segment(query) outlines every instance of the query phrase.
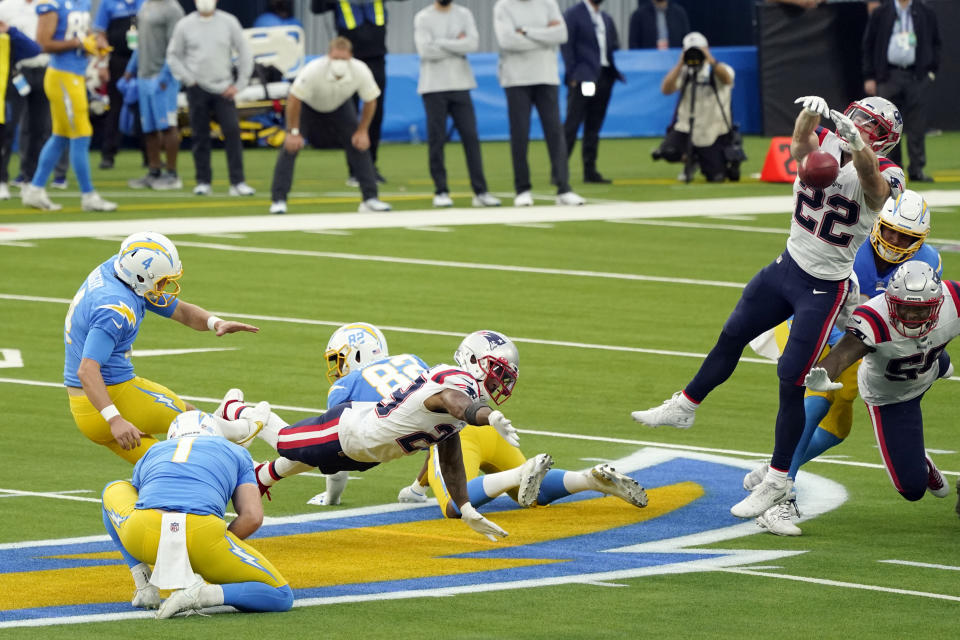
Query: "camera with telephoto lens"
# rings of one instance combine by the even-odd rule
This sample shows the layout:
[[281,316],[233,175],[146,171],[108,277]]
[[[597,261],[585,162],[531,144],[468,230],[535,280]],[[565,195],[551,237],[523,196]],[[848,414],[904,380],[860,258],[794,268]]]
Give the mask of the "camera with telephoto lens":
[[699,69],[703,64],[705,60],[705,53],[700,47],[690,47],[683,52],[683,62],[686,67],[692,69]]

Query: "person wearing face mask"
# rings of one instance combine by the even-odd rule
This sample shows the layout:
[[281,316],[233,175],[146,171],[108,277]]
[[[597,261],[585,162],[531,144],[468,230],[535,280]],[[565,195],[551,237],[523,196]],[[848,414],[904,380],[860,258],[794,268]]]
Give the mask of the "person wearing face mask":
[[[231,14],[216,10],[216,0],[196,0],[197,10],[179,21],[174,29],[167,51],[167,61],[172,74],[185,88],[188,100],[196,181],[194,195],[210,195],[212,176],[210,161],[210,124],[211,114],[215,116],[223,134],[230,182],[229,195],[234,196],[252,196],[256,191],[245,183],[240,130],[234,97],[247,86],[253,70],[253,57],[238,20]],[[233,52],[237,53],[237,73],[234,81]]]
[[[346,38],[336,37],[330,43],[328,54],[310,62],[299,71],[290,88],[286,103],[285,118],[287,134],[279,152],[272,183],[270,213],[283,214],[287,209],[286,198],[291,186],[297,154],[307,142],[316,147],[328,146],[327,142],[332,141],[345,149],[348,162],[355,169],[362,195],[359,212],[381,212],[391,210],[390,205],[379,200],[374,167],[370,152],[370,128],[377,106],[380,90],[369,67],[352,55],[352,44]],[[359,122],[352,99],[356,93],[364,103]]]
[[633,49],[658,49],[677,48],[681,47],[683,37],[690,31],[689,19],[685,9],[677,3],[666,0],[640,0],[638,7],[631,15],[629,25],[628,48]]

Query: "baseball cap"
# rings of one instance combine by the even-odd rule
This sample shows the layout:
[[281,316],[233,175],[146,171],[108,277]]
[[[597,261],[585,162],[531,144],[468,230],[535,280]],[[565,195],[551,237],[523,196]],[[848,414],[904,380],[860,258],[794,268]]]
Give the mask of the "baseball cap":
[[682,43],[683,51],[694,47],[703,48],[708,46],[708,42],[705,36],[701,32],[693,31],[684,36]]

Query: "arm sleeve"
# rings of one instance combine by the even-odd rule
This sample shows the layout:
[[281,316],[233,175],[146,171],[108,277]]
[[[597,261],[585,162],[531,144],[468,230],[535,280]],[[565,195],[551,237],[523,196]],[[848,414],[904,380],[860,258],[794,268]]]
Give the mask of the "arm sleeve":
[[449,56],[433,39],[428,31],[423,25],[423,19],[418,15],[414,22],[414,39],[417,52],[421,59],[428,60],[439,60]]
[[[172,316],[179,303],[179,298],[175,298],[172,303],[164,307],[154,305],[147,300],[145,302],[146,309],[160,316],[168,318]],[[163,297],[167,298],[168,294]]]
[[362,83],[357,92],[361,100],[365,102],[369,102],[377,98],[381,95],[381,91],[377,85],[371,70],[364,63],[364,78]]
[[13,63],[39,55],[42,51],[41,47],[34,41],[14,27],[9,27],[8,33],[11,43],[11,57]]
[[252,52],[243,33],[242,27],[237,19],[232,17],[231,26],[233,44],[238,53],[238,63],[237,80],[235,85],[238,91],[242,90],[247,87],[253,71],[254,63]]
[[193,86],[197,81],[184,64],[185,57],[185,48],[186,44],[184,35],[185,31],[183,27],[184,22],[180,21],[175,28],[167,50],[167,62],[173,75],[179,82],[185,86]]
[[568,33],[566,23],[555,2],[551,2],[549,7],[548,22],[558,20],[559,24],[551,26],[528,28],[526,30],[529,37],[539,42],[550,46],[564,44],[568,39]]
[[539,45],[523,35],[516,32],[519,25],[514,24],[512,18],[503,6],[498,4],[494,10],[495,33],[498,44],[502,50],[509,51],[530,51],[539,48]]
[[465,37],[461,38],[447,39],[440,40],[438,43],[443,49],[457,55],[463,55],[477,51],[479,44],[479,35],[472,12],[467,11],[464,15],[466,19],[467,23],[464,29]]
[[98,327],[90,329],[85,340],[82,354],[82,358],[88,358],[97,362],[102,366],[110,358],[117,344],[117,337],[113,335],[105,329]]
[[253,465],[252,457],[248,450],[236,444],[236,448],[232,447],[239,462],[238,466],[237,481],[237,486],[244,484],[250,484],[257,485],[257,481]]

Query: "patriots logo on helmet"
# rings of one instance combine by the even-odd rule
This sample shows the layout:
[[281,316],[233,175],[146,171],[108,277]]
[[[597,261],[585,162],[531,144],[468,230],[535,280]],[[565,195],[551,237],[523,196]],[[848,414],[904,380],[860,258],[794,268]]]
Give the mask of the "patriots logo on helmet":
[[893,115],[894,119],[898,125],[902,125],[903,124],[903,120],[901,114],[899,110],[894,110]]
[[902,192],[905,188],[899,179],[895,176],[889,176],[888,181],[892,190],[898,191]]
[[505,338],[499,334],[491,331],[484,331],[480,333],[487,340],[489,344],[491,349],[506,344]]

